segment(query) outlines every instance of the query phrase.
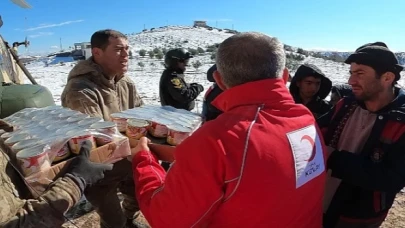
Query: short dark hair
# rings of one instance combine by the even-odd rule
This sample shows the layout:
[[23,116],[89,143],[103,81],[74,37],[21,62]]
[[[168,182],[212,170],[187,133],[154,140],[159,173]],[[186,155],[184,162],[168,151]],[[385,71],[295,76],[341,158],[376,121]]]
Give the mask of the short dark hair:
[[127,39],[127,36],[126,36],[122,33],[118,31],[110,29],[103,29],[105,30],[100,30],[95,32],[91,37],[91,47],[94,48],[99,48],[103,50],[108,46],[110,37],[115,38],[122,38]]

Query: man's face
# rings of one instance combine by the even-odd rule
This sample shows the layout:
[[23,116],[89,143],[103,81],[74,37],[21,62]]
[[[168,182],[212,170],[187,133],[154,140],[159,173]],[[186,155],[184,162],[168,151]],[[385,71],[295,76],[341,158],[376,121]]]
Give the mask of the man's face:
[[308,76],[301,80],[302,81],[297,82],[297,86],[299,87],[299,90],[301,97],[309,99],[309,98],[313,98],[318,92],[320,88],[321,82],[321,78],[316,78],[312,76]]
[[190,59],[185,59],[187,60],[180,60],[178,63],[178,68],[182,70],[183,71],[185,71],[187,66],[188,66],[189,60]]
[[367,101],[375,99],[384,89],[384,88],[374,69],[368,66],[354,63],[351,63],[350,70],[350,76],[348,82],[352,87],[353,93],[357,99],[363,101]]
[[124,38],[117,38],[109,37],[109,45],[105,49],[100,51],[99,59],[104,70],[108,72],[109,74],[120,75],[124,74],[128,69],[128,56],[129,48],[128,41]]

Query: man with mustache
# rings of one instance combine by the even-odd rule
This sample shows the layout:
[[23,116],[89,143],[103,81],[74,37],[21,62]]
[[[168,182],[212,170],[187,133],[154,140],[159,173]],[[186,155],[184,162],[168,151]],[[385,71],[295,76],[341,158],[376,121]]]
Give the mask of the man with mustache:
[[[62,94],[62,105],[71,109],[76,110],[89,115],[103,118],[105,120],[110,120],[110,114],[133,108],[143,104],[142,100],[137,92],[135,84],[125,73],[128,69],[129,46],[127,37],[119,31],[111,30],[101,30],[94,33],[91,38],[92,57],[86,60],[80,62],[73,68],[69,74],[67,84]],[[126,225],[130,227],[142,227],[142,224],[138,226],[133,225],[137,222],[139,208],[134,195],[134,185],[131,170],[131,164],[126,158],[115,163],[113,170],[106,173],[105,177],[99,184],[86,190],[85,194],[87,199],[93,204],[101,218],[101,223],[102,227],[115,227],[120,228]],[[117,194],[117,187],[125,197],[122,205],[123,213]]]
[[325,143],[329,146],[330,155],[327,164],[329,170],[324,201],[324,228],[349,228],[353,227],[364,228],[373,228],[381,225],[393,203],[396,195],[405,185],[405,91],[395,86],[403,69],[394,54],[382,41],[364,45],[356,50],[345,62],[350,65],[350,76],[348,82],[352,86],[354,96],[349,96],[341,99],[329,113],[317,120],[324,134]]
[[331,107],[328,102],[324,100],[330,92],[332,87],[332,83],[319,68],[314,65],[310,64],[302,64],[297,70],[292,80],[289,88],[292,95],[296,103],[305,105],[313,114],[316,118],[328,112]]

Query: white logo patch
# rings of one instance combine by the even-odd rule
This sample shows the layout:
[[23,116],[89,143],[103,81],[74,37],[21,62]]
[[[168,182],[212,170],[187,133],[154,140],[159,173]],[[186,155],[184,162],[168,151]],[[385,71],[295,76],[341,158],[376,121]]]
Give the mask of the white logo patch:
[[315,127],[313,124],[309,126],[292,132],[287,133],[287,136],[292,149],[293,156],[294,158],[296,178],[296,188],[298,188],[320,175],[325,169],[323,151],[321,142]]

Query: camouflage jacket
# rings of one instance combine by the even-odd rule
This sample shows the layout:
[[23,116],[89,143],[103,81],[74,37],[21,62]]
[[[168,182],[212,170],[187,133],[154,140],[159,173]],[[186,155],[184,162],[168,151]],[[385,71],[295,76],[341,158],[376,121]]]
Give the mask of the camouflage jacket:
[[54,182],[44,194],[36,200],[30,199],[26,200],[20,197],[20,193],[16,187],[19,187],[18,184],[22,184],[21,180],[16,180],[16,171],[10,164],[10,158],[0,147],[0,227],[5,228],[21,228],[19,227],[30,228],[38,227],[45,228],[50,228],[61,227],[65,220],[63,214],[80,200],[82,194],[82,190],[78,186],[74,180],[74,178],[66,177],[60,178]]

